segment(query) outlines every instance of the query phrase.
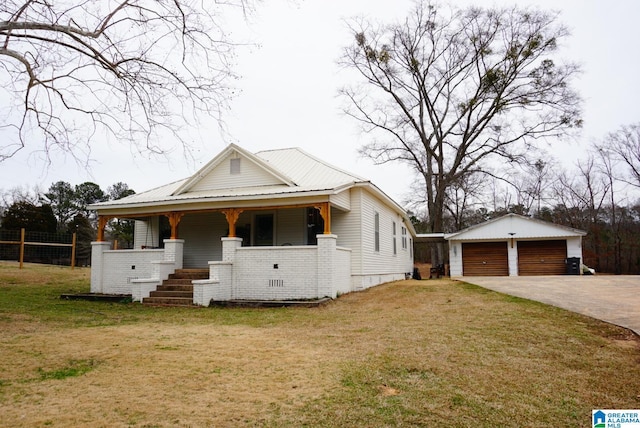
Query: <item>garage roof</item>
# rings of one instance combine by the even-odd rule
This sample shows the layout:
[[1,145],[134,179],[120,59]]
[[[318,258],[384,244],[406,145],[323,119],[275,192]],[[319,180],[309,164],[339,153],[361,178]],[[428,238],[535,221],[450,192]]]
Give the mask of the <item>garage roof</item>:
[[576,229],[547,222],[532,218],[511,213],[504,216],[476,225],[455,233],[445,235],[445,239],[450,240],[468,241],[487,240],[499,240],[512,238],[519,239],[541,239],[562,238],[584,236],[586,232]]

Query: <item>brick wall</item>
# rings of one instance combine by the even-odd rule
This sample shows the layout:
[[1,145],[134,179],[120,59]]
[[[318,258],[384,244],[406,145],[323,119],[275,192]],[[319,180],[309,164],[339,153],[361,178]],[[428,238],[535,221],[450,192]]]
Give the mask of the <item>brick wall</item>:
[[[131,294],[132,286],[131,279],[139,279],[151,277],[153,272],[153,266],[151,262],[163,260],[164,256],[164,250],[111,250],[102,252],[102,269],[96,266],[95,259],[92,263],[92,271],[91,292],[110,294]],[[102,270],[101,278],[94,278],[94,270],[98,272]]]
[[336,294],[345,294],[354,291],[351,280],[351,255],[352,251],[350,249],[338,247],[336,250],[336,255],[334,268],[335,272],[335,281],[334,286]]
[[247,247],[237,248],[233,265],[233,299],[283,300],[302,299],[317,297],[317,246],[286,246],[284,247]]

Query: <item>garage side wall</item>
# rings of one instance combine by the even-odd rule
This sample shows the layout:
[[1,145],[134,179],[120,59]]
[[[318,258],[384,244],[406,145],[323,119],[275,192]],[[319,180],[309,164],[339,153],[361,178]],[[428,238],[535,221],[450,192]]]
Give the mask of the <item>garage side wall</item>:
[[567,240],[567,258],[575,257],[579,257],[582,264],[582,237],[568,237]]
[[462,276],[462,270],[463,272],[462,263],[462,248],[461,241],[451,240],[450,239],[449,244],[450,276]]

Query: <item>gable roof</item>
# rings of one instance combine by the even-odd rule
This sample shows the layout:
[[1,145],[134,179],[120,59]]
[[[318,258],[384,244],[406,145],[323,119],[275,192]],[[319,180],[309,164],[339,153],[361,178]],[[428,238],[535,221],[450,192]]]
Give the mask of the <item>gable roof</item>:
[[272,167],[259,157],[234,144],[230,144],[221,152],[191,177],[184,181],[182,185],[171,194],[175,196],[193,191],[211,190],[223,188],[223,186],[217,185],[215,172],[220,170],[222,165],[226,160],[231,159],[245,160],[253,170],[253,182],[258,178],[263,185],[272,185],[295,186],[296,184],[281,171]]
[[[93,204],[90,208],[100,210],[116,210],[120,208],[129,208],[159,205],[178,205],[211,201],[225,202],[241,200],[283,198],[301,196],[332,195],[355,186],[367,186],[382,198],[401,209],[397,204],[366,179],[338,168],[318,159],[299,148],[293,148],[262,151],[254,154],[232,143],[191,177],[117,200]],[[237,176],[230,175],[229,165],[232,158],[241,158],[243,175]]]
[[510,213],[498,218],[493,219],[486,222],[475,225],[455,233],[445,235],[445,239],[450,240],[502,240],[511,238],[520,239],[562,238],[583,236],[587,233],[577,229],[555,224],[532,218]]

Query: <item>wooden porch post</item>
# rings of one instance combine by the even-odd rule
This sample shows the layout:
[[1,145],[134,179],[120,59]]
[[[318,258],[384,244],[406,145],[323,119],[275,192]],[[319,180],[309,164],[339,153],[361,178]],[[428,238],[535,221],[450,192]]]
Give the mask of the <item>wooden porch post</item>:
[[171,228],[171,234],[170,239],[174,240],[179,238],[178,237],[178,226],[182,217],[183,217],[184,213],[176,212],[172,212],[168,214],[167,215]]
[[104,233],[107,222],[113,217],[107,216],[98,216],[98,226],[97,241],[99,242],[103,242],[104,240]]
[[244,211],[241,209],[232,208],[228,209],[225,209],[221,212],[225,215],[229,228],[229,232],[228,237],[236,237],[236,223],[240,214]]
[[326,202],[314,207],[319,210],[320,214],[324,221],[324,234],[331,234],[331,216],[330,203]]

